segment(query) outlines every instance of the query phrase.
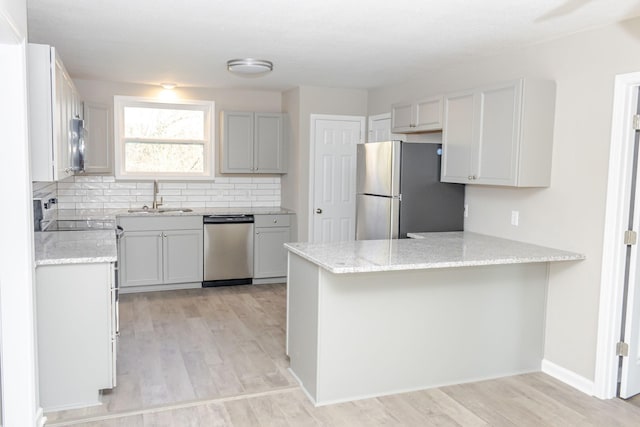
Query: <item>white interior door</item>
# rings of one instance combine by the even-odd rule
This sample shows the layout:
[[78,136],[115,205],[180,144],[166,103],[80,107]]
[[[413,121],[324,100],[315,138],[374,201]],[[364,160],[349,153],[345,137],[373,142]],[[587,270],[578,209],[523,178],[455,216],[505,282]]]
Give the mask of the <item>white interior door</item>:
[[[627,356],[622,357],[620,389],[619,397],[628,398],[640,393],[640,252],[637,244],[628,247],[627,258],[627,279],[625,286],[624,299],[626,303],[624,310],[622,329],[623,342],[628,346]],[[636,130],[635,132],[633,177],[635,192],[632,196],[630,216],[629,229],[638,230],[640,223],[640,179],[638,164],[638,151],[640,147],[640,131]]]
[[391,114],[389,113],[379,115],[375,116],[370,116],[368,122],[368,142],[378,142],[387,141],[391,139]]
[[392,126],[391,121],[391,113],[385,113],[368,117],[368,137],[367,142],[382,142],[392,140],[401,140],[405,139],[403,135],[397,134],[393,134],[391,131]]
[[312,157],[313,173],[311,180],[311,198],[312,204],[310,213],[311,237],[311,242],[335,242],[355,239],[356,175],[356,145],[361,142],[365,123],[364,117],[342,116],[312,116]]

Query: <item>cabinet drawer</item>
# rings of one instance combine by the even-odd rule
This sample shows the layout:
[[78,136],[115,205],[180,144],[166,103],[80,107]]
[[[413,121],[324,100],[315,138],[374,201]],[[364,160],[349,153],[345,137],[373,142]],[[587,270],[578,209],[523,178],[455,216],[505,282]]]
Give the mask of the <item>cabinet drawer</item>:
[[128,231],[169,230],[176,229],[178,230],[193,229],[202,229],[203,225],[203,220],[201,215],[189,215],[187,216],[137,216],[126,216],[118,217],[118,224]]
[[286,227],[290,226],[290,215],[286,214],[274,214],[272,215],[255,215],[255,227]]

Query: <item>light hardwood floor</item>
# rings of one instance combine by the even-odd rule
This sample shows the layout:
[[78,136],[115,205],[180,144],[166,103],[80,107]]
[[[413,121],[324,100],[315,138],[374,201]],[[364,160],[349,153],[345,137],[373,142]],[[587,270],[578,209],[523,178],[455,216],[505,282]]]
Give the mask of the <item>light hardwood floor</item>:
[[118,365],[118,387],[103,396],[103,405],[85,409],[48,413],[49,425],[116,426],[372,426],[384,425],[405,426],[480,426],[640,426],[640,407],[617,399],[603,401],[589,397],[541,373],[531,374],[377,398],[317,408],[310,403],[288,372],[288,360],[284,354],[286,290],[284,284],[277,284],[122,295],[120,303],[121,317],[121,335]]

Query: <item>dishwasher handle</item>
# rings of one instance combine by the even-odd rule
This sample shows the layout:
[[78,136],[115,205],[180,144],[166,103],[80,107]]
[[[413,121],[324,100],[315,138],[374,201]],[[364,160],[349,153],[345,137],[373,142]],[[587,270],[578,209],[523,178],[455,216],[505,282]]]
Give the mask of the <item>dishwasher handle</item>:
[[203,217],[203,224],[219,224],[242,223],[254,223],[254,215],[211,215]]

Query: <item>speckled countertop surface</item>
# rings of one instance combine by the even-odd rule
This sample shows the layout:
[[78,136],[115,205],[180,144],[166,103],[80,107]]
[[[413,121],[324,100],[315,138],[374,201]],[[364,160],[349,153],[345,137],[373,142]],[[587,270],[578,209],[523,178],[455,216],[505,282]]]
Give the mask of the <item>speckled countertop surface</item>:
[[409,234],[412,239],[351,241],[336,243],[289,243],[285,245],[287,249],[335,274],[442,268],[526,263],[584,260],[585,255],[469,232],[448,232],[446,233],[421,233]]
[[[117,258],[117,250],[114,230],[94,230],[90,231],[67,231],[35,232],[35,253],[36,265],[44,265],[105,262],[114,262]],[[278,207],[237,207],[235,208],[191,208],[192,212],[183,212],[177,211],[158,213],[139,212],[129,213],[127,209],[66,210],[57,210],[57,220],[113,220],[119,216],[192,216],[236,214],[293,214],[291,210]]]
[[116,238],[114,230],[94,230],[90,231],[75,231],[41,232],[35,232],[35,256],[36,266],[65,264],[111,262],[115,262],[117,258]]
[[[79,219],[83,220],[88,219],[96,220],[103,219],[114,219],[119,216],[190,216],[238,214],[251,214],[255,215],[266,214],[294,214],[291,210],[279,207],[256,207],[204,208],[199,208],[193,207],[190,212],[172,211],[159,213],[149,212],[137,212],[131,213],[126,209],[98,209],[76,210],[58,210],[57,218],[61,220],[68,220]],[[167,207],[164,209],[181,209],[179,208]]]

